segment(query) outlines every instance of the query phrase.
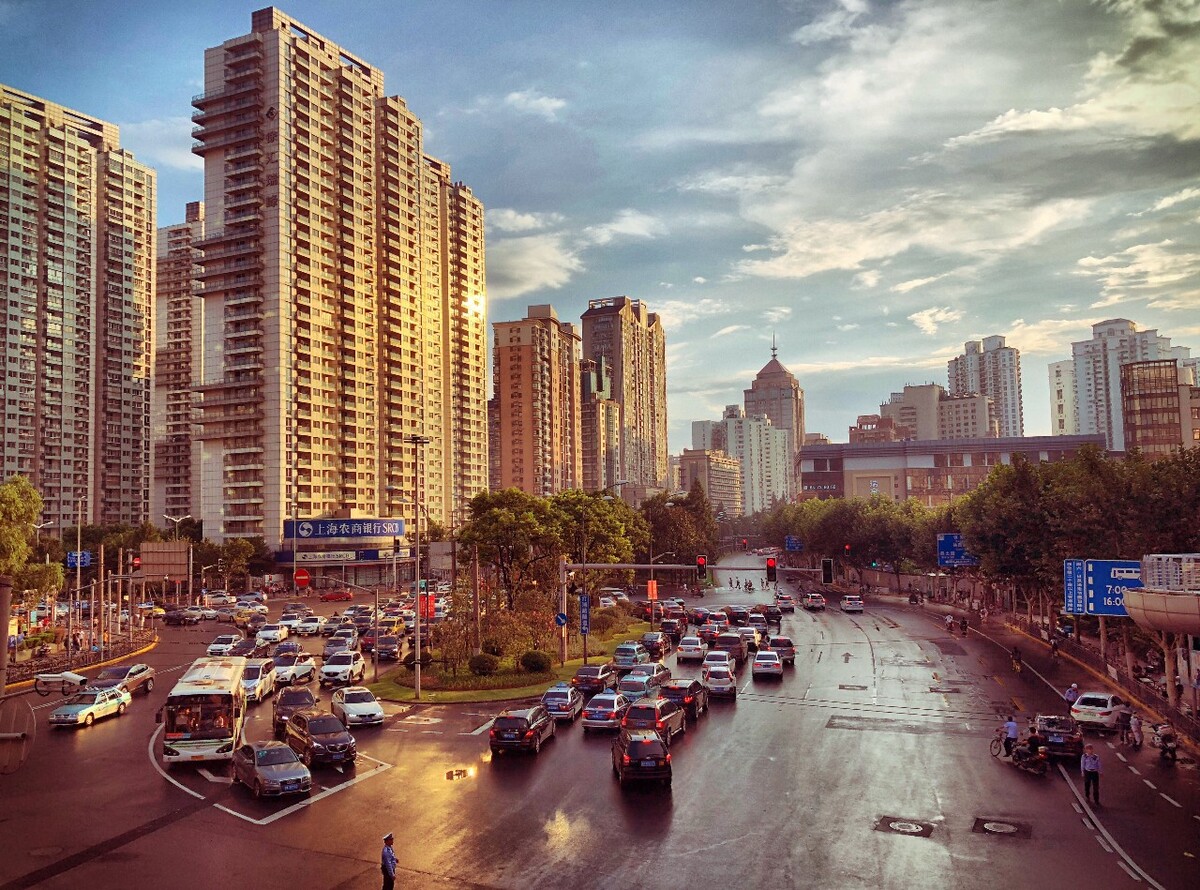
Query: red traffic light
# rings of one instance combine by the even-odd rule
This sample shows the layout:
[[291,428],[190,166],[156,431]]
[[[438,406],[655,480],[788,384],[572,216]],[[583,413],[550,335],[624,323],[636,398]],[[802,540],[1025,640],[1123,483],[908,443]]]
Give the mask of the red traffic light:
[[704,580],[707,576],[707,559],[706,555],[696,555],[696,563],[697,577]]
[[777,562],[775,557],[768,557],[766,560],[766,577],[769,582],[773,582],[777,580]]
[[777,563],[776,558],[772,557],[767,557],[766,564],[767,568],[772,569],[776,567]]
[[851,546],[850,544],[846,544],[845,543],[844,548],[845,553],[849,554],[851,550]]
[[141,556],[133,556],[132,561],[132,568],[137,569],[141,567]]

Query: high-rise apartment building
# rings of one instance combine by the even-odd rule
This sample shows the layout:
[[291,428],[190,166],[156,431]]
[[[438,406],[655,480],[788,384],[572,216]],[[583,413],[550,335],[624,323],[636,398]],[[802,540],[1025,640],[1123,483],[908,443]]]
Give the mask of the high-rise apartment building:
[[[1100,434],[1104,436],[1107,448],[1112,451],[1123,451],[1126,447],[1121,405],[1121,366],[1131,362],[1176,359],[1185,364],[1190,360],[1190,349],[1171,346],[1170,337],[1160,336],[1156,330],[1139,331],[1134,323],[1127,319],[1111,319],[1092,325],[1092,339],[1073,343],[1070,375],[1060,362],[1049,365],[1051,398],[1052,432],[1056,434]],[[1070,399],[1057,393],[1069,384]],[[1073,402],[1071,416],[1066,416],[1068,401]]]
[[251,32],[205,51],[205,93],[193,99],[197,154],[205,160],[206,237],[202,244],[204,353],[200,380],[202,513],[208,538],[260,536],[282,546],[284,521],[344,515],[404,517],[411,523],[417,513],[448,524],[456,523],[467,500],[487,485],[486,339],[483,208],[467,186],[452,181],[448,165],[423,153],[422,124],[401,98],[385,96],[382,72],[272,7],[252,13]]
[[560,321],[550,305],[529,305],[526,318],[518,321],[494,323],[493,367],[494,373],[493,400],[496,410],[490,412],[497,424],[490,431],[491,448],[497,453],[496,477],[491,480],[491,489],[515,487],[533,495],[548,496],[562,490],[581,487],[583,477],[580,420],[580,337],[573,324]]
[[1127,363],[1120,367],[1123,423],[1126,449],[1136,449],[1151,459],[1166,456],[1181,449],[1200,447],[1200,391],[1193,368],[1182,366],[1176,358]]
[[747,416],[765,415],[776,429],[783,431],[787,437],[791,469],[787,499],[794,500],[801,489],[800,464],[800,451],[805,439],[805,415],[804,392],[797,379],[777,358],[777,350],[773,341],[770,361],[759,371],[749,389],[744,390],[744,408]]
[[999,428],[999,435],[1003,437],[1019,437],[1024,435],[1022,386],[1019,349],[1006,346],[1004,336],[991,336],[979,341],[967,341],[964,346],[964,353],[948,362],[949,392],[951,396],[985,395],[991,398]]
[[2,479],[16,473],[26,475],[44,498],[42,521],[62,530],[79,522],[140,524],[149,518],[150,419],[155,233],[155,173],[121,148],[117,126],[0,84],[0,299],[5,325],[0,341],[3,382]]
[[612,375],[607,360],[602,357],[598,360],[584,359],[580,362],[581,403],[580,410],[583,486],[584,491],[600,491],[613,486],[620,478],[620,406],[612,397]]
[[690,491],[694,482],[699,481],[715,514],[723,514],[727,518],[735,518],[744,515],[744,505],[741,484],[741,471],[740,462],[723,451],[714,451],[702,449],[684,449],[679,460],[680,471],[679,490]]
[[204,204],[193,201],[186,206],[184,222],[158,229],[156,290],[154,307],[156,348],[151,402],[153,470],[151,484],[150,517],[157,525],[161,516],[177,518],[200,515],[198,464],[193,452],[199,448],[192,435],[197,416],[194,401],[193,381],[198,378],[203,352],[200,336],[201,322],[199,243],[204,238]]
[[785,432],[774,427],[770,419],[764,415],[748,416],[739,405],[730,405],[725,408],[721,421],[692,421],[692,449],[698,451],[722,451],[737,460],[740,468],[743,511],[750,515],[767,510],[788,498],[793,465],[789,439]]
[[659,315],[651,313],[644,302],[621,296],[590,301],[582,319],[584,357],[593,360],[605,359],[612,372],[612,397],[621,407],[620,481],[628,483],[622,490],[622,496],[628,498],[631,491],[665,486],[667,478],[667,422],[665,337]]

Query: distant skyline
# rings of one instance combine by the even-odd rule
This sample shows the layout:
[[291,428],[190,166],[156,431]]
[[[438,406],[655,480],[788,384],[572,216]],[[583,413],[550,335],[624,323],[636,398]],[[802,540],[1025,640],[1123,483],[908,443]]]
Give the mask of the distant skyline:
[[[1050,433],[1047,369],[1104,319],[1123,317],[1200,352],[1200,5],[1190,0],[819,2],[689,2],[574,4],[357,0],[352,4],[306,0],[277,6],[385,72],[387,94],[401,95],[426,126],[426,148],[472,188],[488,209],[489,322],[520,319],[530,304],[550,303],[563,320],[578,321],[589,300],[628,294],[663,316],[667,340],[670,451],[689,446],[691,420],[719,419],[769,360],[774,335],[781,359],[805,388],[807,429],[845,442],[848,427],[906,384],[946,383],[946,364],[970,340],[1001,334],[1021,353],[1026,435]],[[179,3],[0,0],[0,82],[120,125],[122,145],[159,172],[159,226],[182,221],[186,202],[203,199],[202,163],[191,152],[191,96],[203,91],[203,51],[249,29],[250,13],[264,2]]]

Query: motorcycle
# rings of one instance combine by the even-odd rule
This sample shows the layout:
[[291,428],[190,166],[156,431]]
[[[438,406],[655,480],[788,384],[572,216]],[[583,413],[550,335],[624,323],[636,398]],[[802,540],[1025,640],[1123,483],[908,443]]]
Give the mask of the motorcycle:
[[908,600],[909,604],[919,604],[921,601],[918,595],[914,593],[909,595]]
[[50,656],[50,646],[43,643],[34,650],[33,657],[38,658],[44,658]]
[[1176,763],[1178,756],[1178,741],[1173,727],[1169,723],[1157,724],[1152,727],[1151,746],[1159,749],[1160,761]]
[[1048,748],[1044,746],[1039,747],[1035,753],[1028,752],[1023,746],[1015,747],[1009,762],[1014,766],[1022,770],[1038,776],[1046,776],[1049,770],[1049,763]]

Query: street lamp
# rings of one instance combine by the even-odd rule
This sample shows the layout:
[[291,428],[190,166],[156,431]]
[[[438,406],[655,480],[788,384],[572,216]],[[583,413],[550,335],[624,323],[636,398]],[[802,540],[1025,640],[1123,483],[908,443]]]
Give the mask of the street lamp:
[[164,514],[163,513],[163,518],[171,522],[175,523],[175,527],[174,540],[179,541],[179,524],[183,521],[191,518],[190,514],[177,518]]
[[[43,528],[50,526],[54,524],[54,520],[49,520],[39,523],[32,523],[33,527],[37,533],[38,542],[40,543],[40,533]],[[45,564],[49,565],[49,554],[47,550],[45,557]]]
[[[583,596],[588,596],[587,577],[588,512],[586,504],[581,514],[581,529],[583,533],[583,539],[581,547],[581,591]],[[614,500],[609,491],[629,483],[629,480],[619,480],[595,493],[599,500]],[[560,630],[560,664],[565,664],[567,652],[567,629],[565,623]],[[565,584],[560,591],[560,613],[567,614],[566,592]],[[584,636],[584,660],[587,664],[586,636]]]
[[414,620],[414,698],[420,701],[421,687],[421,621],[422,617],[420,537],[420,461],[423,447],[433,442],[430,437],[417,434],[410,434],[404,437],[404,441],[414,446],[414,522],[415,526],[414,541],[414,551],[416,614]]

